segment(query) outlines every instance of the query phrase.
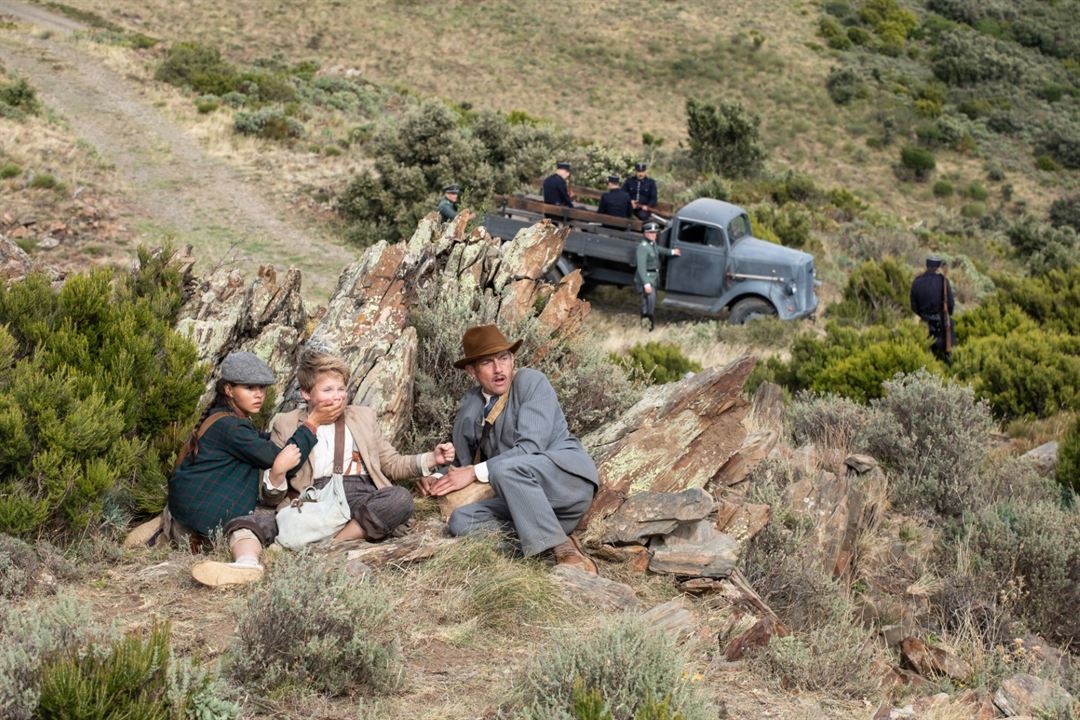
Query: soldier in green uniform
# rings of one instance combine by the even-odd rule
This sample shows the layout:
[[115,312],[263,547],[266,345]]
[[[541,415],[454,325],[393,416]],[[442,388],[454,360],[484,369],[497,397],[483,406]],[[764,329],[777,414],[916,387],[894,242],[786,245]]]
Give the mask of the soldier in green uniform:
[[658,223],[650,222],[643,227],[643,238],[636,250],[636,258],[635,287],[641,296],[641,320],[648,319],[650,332],[655,328],[654,314],[656,299],[657,284],[660,265],[660,255],[675,256],[682,255],[679,249],[671,249],[657,245],[657,235],[659,228]]
[[448,186],[443,189],[444,196],[439,202],[437,209],[441,219],[444,222],[455,219],[458,213],[458,201],[460,190],[458,185],[454,184]]

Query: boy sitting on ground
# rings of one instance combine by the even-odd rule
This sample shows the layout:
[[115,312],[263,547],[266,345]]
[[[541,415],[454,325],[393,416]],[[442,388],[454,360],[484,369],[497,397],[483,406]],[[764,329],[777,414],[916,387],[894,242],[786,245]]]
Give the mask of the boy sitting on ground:
[[[411,518],[414,500],[408,490],[392,484],[392,480],[403,480],[430,474],[434,467],[452,462],[455,456],[453,443],[437,444],[433,451],[415,455],[401,455],[380,432],[375,411],[369,407],[347,404],[348,369],[343,360],[325,353],[308,351],[302,357],[296,374],[301,393],[309,408],[326,405],[345,408],[339,421],[344,423],[344,452],[343,484],[352,519],[334,537],[335,542],[360,539],[378,540],[386,537]],[[280,486],[287,478],[290,489],[300,493],[312,484],[321,489],[330,481],[334,471],[336,427],[332,424],[320,426],[316,432],[317,442],[305,461],[287,472],[278,466],[267,472],[270,486]],[[271,441],[285,443],[305,421],[308,410],[301,409],[277,416],[273,421]]]

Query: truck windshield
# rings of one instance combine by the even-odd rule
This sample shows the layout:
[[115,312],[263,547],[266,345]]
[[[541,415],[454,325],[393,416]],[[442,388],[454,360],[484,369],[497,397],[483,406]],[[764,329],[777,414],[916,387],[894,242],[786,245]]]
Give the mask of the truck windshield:
[[728,234],[733,244],[740,239],[751,235],[751,227],[749,219],[746,215],[739,215],[728,224]]

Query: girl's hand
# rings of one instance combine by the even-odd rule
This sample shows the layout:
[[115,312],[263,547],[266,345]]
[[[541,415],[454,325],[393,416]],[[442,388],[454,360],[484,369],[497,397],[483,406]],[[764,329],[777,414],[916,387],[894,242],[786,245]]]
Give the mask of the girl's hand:
[[309,409],[307,421],[316,426],[334,424],[343,411],[345,406],[343,402],[332,400],[328,400],[315,407]]
[[454,445],[451,443],[441,443],[436,445],[433,451],[436,465],[446,465],[452,463],[456,456]]
[[278,452],[270,471],[270,478],[271,484],[275,487],[282,487],[287,473],[299,464],[301,453],[299,447],[293,443],[289,443]]

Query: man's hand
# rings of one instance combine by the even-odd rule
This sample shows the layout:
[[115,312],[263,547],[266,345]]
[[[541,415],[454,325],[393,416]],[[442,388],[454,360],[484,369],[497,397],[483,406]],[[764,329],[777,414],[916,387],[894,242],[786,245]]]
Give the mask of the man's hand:
[[453,462],[456,456],[454,445],[451,443],[441,443],[436,445],[433,452],[436,465],[445,465]]
[[645,294],[647,295],[652,294],[653,289],[651,284],[650,283],[646,283],[643,289]]
[[415,488],[418,494],[422,497],[427,497],[431,495],[431,488],[434,483],[439,480],[441,476],[422,476],[417,482]]
[[672,250],[672,255],[675,256],[681,256],[681,250],[680,248],[676,248]]
[[631,200],[631,205],[633,209],[638,209],[639,205],[637,201],[635,200]]
[[475,468],[471,465],[463,468],[455,467],[450,468],[447,474],[429,485],[428,490],[431,495],[436,496],[443,496],[447,494],[461,489],[465,487],[476,479]]

